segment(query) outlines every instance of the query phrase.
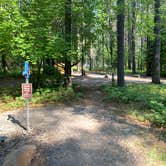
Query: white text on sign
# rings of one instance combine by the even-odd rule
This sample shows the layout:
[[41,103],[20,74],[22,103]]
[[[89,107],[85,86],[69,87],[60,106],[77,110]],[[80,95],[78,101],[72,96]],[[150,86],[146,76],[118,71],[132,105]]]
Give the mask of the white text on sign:
[[28,99],[32,97],[32,84],[28,83],[30,84],[24,83],[22,85],[22,97],[26,99]]

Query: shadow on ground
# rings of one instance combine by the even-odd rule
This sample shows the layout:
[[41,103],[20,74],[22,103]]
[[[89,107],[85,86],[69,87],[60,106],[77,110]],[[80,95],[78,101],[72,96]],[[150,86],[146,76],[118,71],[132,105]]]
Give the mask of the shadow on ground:
[[[102,102],[103,98],[103,94],[98,90],[98,86],[101,86],[102,83],[110,83],[109,79],[103,79],[103,75],[102,78],[82,78],[84,81],[80,85],[84,84],[86,95],[77,103],[72,103],[69,105],[61,105],[57,106],[53,105],[43,108],[35,108],[30,110],[30,122],[32,130],[31,134],[26,134],[24,129],[18,125],[7,120],[9,114],[8,112],[4,113],[0,117],[0,124],[4,123],[0,128],[1,135],[6,135],[9,141],[0,147],[0,164],[1,166],[5,156],[9,153],[9,149],[11,150],[25,144],[33,144],[37,145],[39,151],[45,155],[45,166],[119,166],[139,166],[146,165],[146,147],[142,148],[143,144],[150,146],[154,144],[154,138],[149,137],[149,133],[151,133],[150,128],[143,127],[115,114],[112,110],[115,109],[113,106],[105,107]],[[13,111],[11,116],[19,122],[24,127],[26,123],[26,111]],[[13,140],[15,140],[13,146],[7,148],[8,145],[12,144]],[[74,82],[79,83],[79,78],[74,80]]]
[[[84,105],[82,102],[82,105],[75,105],[71,107],[63,106],[52,106],[45,108],[39,109],[35,109],[31,110],[31,125],[33,125],[33,130],[31,134],[17,137],[15,140],[19,140],[19,144],[13,145],[17,147],[23,144],[36,144],[39,150],[43,152],[46,158],[45,165],[52,166],[52,165],[63,166],[73,165],[80,166],[88,165],[93,166],[109,166],[111,165],[116,166],[124,165],[129,166],[136,165],[141,165],[144,159],[140,154],[139,150],[136,152],[131,148],[127,146],[130,141],[134,141],[142,137],[141,133],[144,133],[146,129],[144,129],[136,125],[130,123],[124,119],[115,115],[99,106],[89,105]],[[25,119],[25,115],[23,112],[19,112],[15,115],[15,119],[19,119],[22,123]],[[3,147],[0,147],[1,151],[3,151]],[[23,130],[21,126],[19,130]],[[3,156],[7,155],[7,151]],[[1,157],[1,164],[3,160]],[[12,136],[11,141],[12,143]]]

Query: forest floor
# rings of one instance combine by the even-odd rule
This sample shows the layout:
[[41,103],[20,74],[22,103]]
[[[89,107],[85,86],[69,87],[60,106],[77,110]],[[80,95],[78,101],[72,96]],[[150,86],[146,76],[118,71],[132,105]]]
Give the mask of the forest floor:
[[[124,111],[128,108],[122,104],[110,103],[106,104],[103,100],[105,94],[100,90],[100,85],[111,83],[109,78],[104,78],[103,75],[90,74],[85,77],[75,77],[73,80],[74,83],[79,84],[78,90],[80,89],[83,93],[83,97],[74,102],[70,102],[56,105],[51,105],[41,108],[32,108],[30,111],[30,123],[32,130],[28,135],[24,129],[23,129],[26,124],[26,112],[22,110],[16,110],[0,114],[0,135],[7,137],[7,141],[0,145],[0,165],[2,165],[5,156],[12,150],[26,144],[35,144],[37,147],[39,152],[43,153],[45,157],[45,166],[123,166],[162,166],[166,165],[160,161],[160,156],[157,155],[157,151],[160,150],[166,151],[166,143],[162,140],[159,139],[156,129],[151,128],[150,126],[128,118],[119,115],[115,112]],[[150,79],[134,78],[135,82],[150,82]],[[166,80],[162,80],[163,83],[166,83]]]

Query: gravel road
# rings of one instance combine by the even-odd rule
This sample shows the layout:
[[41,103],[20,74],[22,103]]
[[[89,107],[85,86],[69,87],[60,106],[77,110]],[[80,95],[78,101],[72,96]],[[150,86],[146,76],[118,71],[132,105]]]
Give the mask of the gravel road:
[[7,137],[7,142],[0,145],[0,165],[2,165],[5,155],[11,150],[24,144],[36,144],[39,151],[43,153],[45,157],[45,166],[149,166],[153,163],[147,163],[147,158],[146,158],[148,146],[139,146],[145,144],[151,145],[156,140],[155,136],[151,135],[148,127],[142,126],[134,123],[129,120],[119,116],[114,113],[117,109],[114,105],[107,107],[103,101],[103,93],[96,87],[104,83],[109,83],[109,79],[99,78],[94,78],[86,77],[84,78],[77,78],[73,80],[81,85],[84,86],[85,92],[84,98],[76,102],[65,105],[51,105],[44,108],[34,108],[30,110],[30,122],[32,130],[28,135],[23,128],[26,126],[26,112],[21,110],[19,111],[5,112],[0,115],[0,135]]

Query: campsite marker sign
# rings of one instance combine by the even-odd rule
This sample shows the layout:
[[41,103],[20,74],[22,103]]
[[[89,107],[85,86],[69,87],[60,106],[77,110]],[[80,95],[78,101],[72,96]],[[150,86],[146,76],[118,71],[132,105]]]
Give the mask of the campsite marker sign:
[[32,84],[28,83],[27,85],[27,83],[23,83],[22,86],[22,97],[26,99],[30,99],[32,96]]
[[30,125],[29,118],[30,120],[29,111],[29,100],[32,96],[32,85],[33,84],[29,83],[30,73],[30,68],[29,63],[27,60],[24,64],[24,69],[22,73],[23,76],[25,77],[26,83],[23,83],[22,86],[22,97],[26,99],[26,105],[27,121],[27,131],[31,130],[30,129]]

